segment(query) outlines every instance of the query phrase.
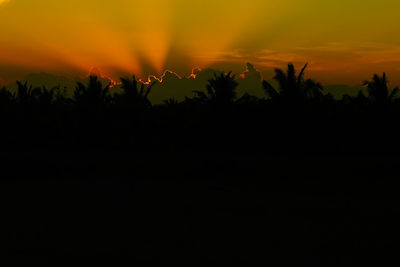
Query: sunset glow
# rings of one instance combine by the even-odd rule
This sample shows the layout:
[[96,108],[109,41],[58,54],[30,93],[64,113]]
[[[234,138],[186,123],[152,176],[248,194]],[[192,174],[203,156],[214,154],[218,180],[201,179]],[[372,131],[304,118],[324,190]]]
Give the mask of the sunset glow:
[[393,77],[393,82],[400,82],[395,76],[400,77],[400,36],[397,29],[400,19],[396,12],[400,7],[400,2],[393,0],[350,0],[346,1],[328,0],[323,1],[313,0],[249,0],[244,2],[239,0],[223,1],[208,0],[196,1],[174,0],[154,0],[140,1],[118,0],[113,1],[77,0],[0,0],[0,83],[9,82],[33,72],[48,72],[72,76],[84,75],[92,68],[98,68],[115,79],[122,74],[135,74],[145,80],[148,74],[160,77],[165,70],[173,70],[180,75],[187,77],[195,65],[202,68],[212,67],[227,71],[240,72],[246,62],[252,62],[266,77],[271,76],[273,67],[282,67],[289,62],[301,65],[308,61],[313,77],[327,83],[358,83],[371,73],[385,71]]

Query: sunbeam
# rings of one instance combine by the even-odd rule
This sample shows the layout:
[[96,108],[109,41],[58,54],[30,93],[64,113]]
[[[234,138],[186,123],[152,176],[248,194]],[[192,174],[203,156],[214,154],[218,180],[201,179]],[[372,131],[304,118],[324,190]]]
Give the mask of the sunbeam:
[[[215,1],[158,0],[138,1],[118,0],[114,1],[42,0],[0,0],[0,31],[2,35],[0,42],[0,67],[14,66],[38,71],[57,72],[61,69],[87,73],[89,69],[95,67],[103,69],[115,76],[125,73],[134,73],[140,76],[160,75],[167,69],[182,71],[181,75],[187,75],[194,66],[204,68],[217,65],[226,70],[237,68],[249,60],[257,65],[262,72],[285,64],[289,61],[299,65],[307,61],[311,63],[310,71],[323,81],[330,81],[333,77],[341,82],[359,82],[363,73],[383,69],[392,75],[400,72],[396,64],[400,61],[400,39],[395,26],[400,20],[395,11],[400,7],[399,1],[387,0],[379,2],[354,0],[345,2],[308,0],[300,2],[292,0],[249,0]],[[377,10],[369,16],[365,16],[369,10]]]

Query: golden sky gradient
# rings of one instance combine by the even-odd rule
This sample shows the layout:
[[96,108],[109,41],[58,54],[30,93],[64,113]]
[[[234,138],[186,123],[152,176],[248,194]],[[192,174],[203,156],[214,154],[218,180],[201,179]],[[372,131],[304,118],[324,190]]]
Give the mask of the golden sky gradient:
[[114,76],[124,73],[135,73],[139,75],[158,74],[167,69],[172,69],[183,75],[190,73],[192,67],[212,67],[240,72],[247,61],[252,62],[269,80],[273,67],[284,67],[289,61],[299,65],[310,62],[309,75],[326,83],[343,83],[356,84],[377,72],[386,71],[393,82],[400,83],[400,34],[398,29],[400,4],[399,0],[248,0],[204,0],[198,1],[176,0],[149,0],[143,1],[121,0],[0,0],[0,83],[29,73],[42,71],[66,75],[77,75],[87,73],[90,68],[97,67]]

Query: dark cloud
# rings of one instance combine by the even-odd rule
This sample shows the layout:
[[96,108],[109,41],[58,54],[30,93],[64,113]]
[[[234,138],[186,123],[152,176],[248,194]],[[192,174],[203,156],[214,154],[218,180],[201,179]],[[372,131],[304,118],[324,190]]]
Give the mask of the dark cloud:
[[242,74],[240,76],[238,80],[239,83],[238,90],[240,94],[248,93],[252,95],[261,96],[263,95],[261,83],[262,79],[262,75],[261,74],[252,64],[248,63],[247,63],[246,67],[246,71]]
[[[153,92],[150,97],[153,103],[161,103],[162,101],[172,97],[179,101],[183,100],[187,96],[192,96],[194,90],[200,91],[204,91],[208,81],[214,77],[214,74],[219,74],[226,71],[222,71],[211,68],[204,69],[194,69],[189,77],[180,77],[175,73],[167,71],[162,78],[162,82],[153,79],[156,83],[153,88]],[[234,75],[239,84],[238,89],[238,94],[239,98],[243,94],[247,93],[261,97],[263,96],[261,85],[262,75],[252,64],[248,63],[245,72]]]
[[[219,74],[225,72],[211,68],[204,69],[193,69],[191,75],[181,77],[181,76],[171,71],[165,71],[161,77],[149,76],[148,80],[143,82],[150,82],[155,83],[149,98],[153,104],[159,104],[168,99],[173,98],[179,101],[183,100],[187,97],[193,96],[193,90],[205,91],[205,87],[209,79],[213,78],[215,74]],[[63,76],[59,76],[43,73],[32,74],[28,75],[22,81],[27,81],[34,87],[44,86],[51,88],[56,86],[65,87],[69,96],[71,96],[77,82],[87,83],[87,78],[84,76],[74,79],[70,79]],[[247,63],[244,72],[238,72],[235,76],[239,84],[238,89],[238,96],[248,93],[260,97],[265,96],[262,89],[261,82],[263,78],[261,74],[254,65]],[[325,85],[325,91],[331,93],[335,98],[340,99],[344,94],[355,95],[361,90],[366,89],[361,86],[335,85]],[[99,69],[93,69],[90,74],[97,74],[105,86],[109,82],[109,78]],[[7,87],[12,90],[16,90],[16,83],[8,83]],[[113,92],[117,92],[121,89],[117,86],[111,89]],[[270,82],[276,86],[275,81]],[[129,75],[124,75],[124,77],[129,77]]]
[[[155,83],[149,98],[154,104],[158,104],[170,98],[174,98],[181,101],[188,97],[193,96],[193,91],[204,91],[208,80],[213,78],[215,74],[219,74],[225,72],[212,68],[206,68],[204,69],[193,69],[190,75],[182,77],[174,72],[170,71],[165,71],[161,77],[153,76],[149,76],[148,80],[142,82],[148,82]],[[85,77],[70,79],[63,76],[59,76],[42,73],[28,75],[22,80],[27,81],[35,87],[44,85],[49,88],[56,86],[66,87],[69,95],[71,96],[77,81],[86,82]],[[252,64],[248,63],[244,72],[235,74],[235,76],[239,84],[238,89],[238,95],[239,97],[246,92],[253,95],[262,96],[261,83],[262,78],[260,73]],[[111,79],[98,68],[94,68],[88,73],[99,76],[103,83],[107,84]],[[12,90],[16,90],[16,83],[9,83],[7,87]],[[121,89],[116,86],[112,91],[117,91]],[[126,77],[129,75],[123,75]]]

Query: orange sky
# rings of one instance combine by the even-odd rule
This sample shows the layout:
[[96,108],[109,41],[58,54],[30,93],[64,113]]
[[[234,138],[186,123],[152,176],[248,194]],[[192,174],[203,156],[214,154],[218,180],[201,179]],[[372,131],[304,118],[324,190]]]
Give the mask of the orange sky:
[[188,75],[193,67],[213,67],[223,70],[242,71],[246,62],[251,62],[262,72],[266,79],[271,78],[273,67],[284,67],[286,63],[293,62],[298,65],[310,62],[310,76],[325,83],[341,83],[356,84],[377,72],[387,71],[392,83],[400,83],[400,36],[398,28],[400,17],[397,13],[400,7],[400,2],[395,0],[323,0],[251,0],[243,1],[203,0],[199,1],[175,0],[152,0],[140,1],[122,0],[104,1],[86,0],[0,0],[0,83],[10,81],[33,72],[46,72],[65,75],[84,75],[90,68],[97,67],[113,76],[117,76],[123,73],[133,73],[143,76],[162,73],[164,69],[172,69],[183,75]]

